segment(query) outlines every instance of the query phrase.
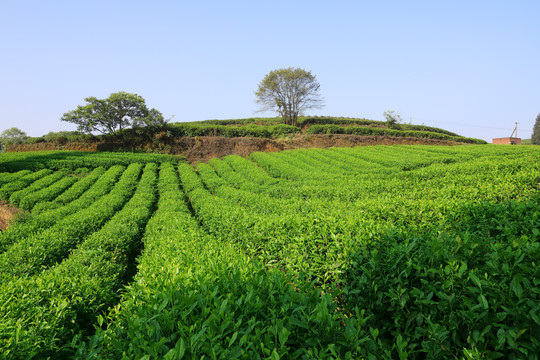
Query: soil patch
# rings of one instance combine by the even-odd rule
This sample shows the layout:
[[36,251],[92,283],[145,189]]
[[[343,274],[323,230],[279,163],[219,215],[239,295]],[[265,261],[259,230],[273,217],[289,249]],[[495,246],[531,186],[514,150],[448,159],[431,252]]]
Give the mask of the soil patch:
[[23,214],[23,210],[8,203],[4,201],[0,201],[0,230],[5,230],[9,227],[13,220]]
[[411,144],[450,145],[458,145],[453,141],[431,139],[379,136],[369,136],[338,134],[329,135],[313,134],[309,135],[297,134],[295,136],[277,139],[255,138],[248,138],[242,137],[236,138],[214,137],[187,137],[176,139],[168,147],[168,153],[183,155],[191,162],[208,160],[215,157],[221,157],[232,154],[246,157],[253,152],[258,151],[268,152],[302,148],[314,148],[347,147],[378,145]]
[[433,139],[408,137],[376,136],[351,135],[346,134],[295,134],[287,137],[274,139],[262,138],[238,137],[231,138],[216,136],[185,137],[169,139],[161,139],[154,142],[142,143],[73,143],[59,144],[49,143],[10,145],[6,151],[78,150],[83,151],[144,151],[180,155],[184,156],[192,163],[196,161],[206,161],[215,157],[219,158],[228,155],[238,155],[246,157],[253,152],[258,151],[268,152],[302,148],[311,148],[348,147],[377,145],[412,144],[447,145],[455,145],[460,144],[453,141]]

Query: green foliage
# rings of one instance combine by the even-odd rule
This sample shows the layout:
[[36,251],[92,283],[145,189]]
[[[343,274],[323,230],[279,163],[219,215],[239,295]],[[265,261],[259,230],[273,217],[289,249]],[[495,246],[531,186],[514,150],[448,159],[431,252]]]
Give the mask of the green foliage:
[[[355,351],[345,351],[355,345],[359,347],[362,332],[336,313],[337,305],[328,294],[322,295],[308,283],[303,283],[301,288],[294,289],[289,283],[290,279],[277,271],[267,272],[230,246],[224,245],[201,230],[185,204],[185,195],[180,191],[177,176],[171,167],[163,167],[160,176],[160,198],[157,211],[149,223],[145,237],[146,250],[141,259],[137,280],[128,290],[129,294],[121,305],[111,312],[106,331],[98,330],[96,336],[79,346],[78,358],[139,358],[146,355],[155,358],[201,358],[205,357],[226,358],[262,358],[275,357],[298,358],[325,358],[331,356],[353,359]],[[179,168],[183,186],[188,195],[203,189],[200,181],[189,165],[184,165]],[[169,261],[163,262],[164,255]],[[155,273],[163,274],[156,278]]]
[[83,106],[78,106],[77,109],[66,113],[62,116],[61,121],[69,122],[78,125],[78,131],[89,133],[96,131],[105,135],[121,134],[123,129],[132,126],[136,127],[147,126],[160,126],[166,123],[161,113],[155,109],[148,109],[144,99],[140,95],[123,92],[112,93],[107,99],[98,99],[94,97],[85,98],[87,104]]
[[260,111],[266,111],[270,110],[278,112],[285,124],[295,126],[297,125],[298,116],[303,114],[304,111],[310,109],[317,109],[322,107],[322,99],[319,93],[320,85],[313,74],[309,71],[299,68],[288,67],[274,70],[267,74],[259,84],[255,93],[257,101],[261,106]]
[[475,144],[487,144],[484,140],[449,135],[439,132],[424,131],[406,130],[385,128],[358,126],[347,126],[347,127],[336,125],[311,125],[306,131],[307,134],[346,134],[359,135],[382,136],[412,137],[417,138],[422,138],[446,140]]
[[13,173],[7,172],[0,173],[0,187],[5,184],[19,179],[31,173],[31,171],[29,170],[22,170]]
[[110,193],[96,201],[90,206],[75,213],[58,220],[54,225],[39,233],[34,234],[14,244],[0,255],[0,279],[16,275],[31,275],[38,274],[47,268],[52,266],[66,257],[73,248],[93,232],[99,229],[128,201],[136,187],[142,166],[141,164],[131,164],[122,175]]
[[[537,359],[540,351],[539,289],[540,229],[539,150],[535,147],[500,147],[484,146],[378,146],[353,148],[301,149],[271,153],[254,153],[247,159],[235,155],[196,164],[157,162],[100,168],[94,165],[73,172],[89,174],[81,178],[51,171],[0,173],[0,187],[21,204],[28,199],[40,199],[30,214],[0,235],[0,358],[150,359],[154,358],[345,359],[406,359],[504,358]],[[62,190],[64,179],[76,179],[72,186]],[[9,168],[20,169],[13,157]],[[110,160],[128,163],[125,157]]]
[[[392,342],[395,334],[400,334],[407,341],[410,354],[427,354],[431,358],[449,358],[465,349],[475,350],[490,358],[534,358],[540,346],[540,318],[535,315],[540,309],[538,292],[534,281],[540,274],[537,264],[540,254],[539,242],[528,237],[540,219],[536,201],[524,204],[513,203],[485,206],[480,209],[459,209],[457,213],[473,223],[465,225],[462,220],[456,225],[459,229],[438,236],[409,233],[405,229],[393,231],[376,241],[370,242],[360,248],[352,256],[352,266],[348,269],[347,292],[349,306],[365,309],[369,319],[368,324],[378,327],[383,341]],[[494,212],[504,214],[506,222],[512,217],[515,231],[495,236],[484,236],[486,222]],[[464,226],[477,227],[477,232],[462,231]],[[526,219],[533,214],[533,220]]]
[[94,141],[97,139],[93,135],[89,134],[85,134],[81,132],[77,131],[62,131],[58,132],[50,132],[42,137],[45,142],[63,143],[70,142],[87,142]]
[[13,193],[20,191],[24,189],[31,184],[40,179],[52,173],[52,171],[48,169],[43,169],[36,172],[25,175],[11,182],[4,184],[0,189],[0,199],[8,200]]
[[540,114],[538,114],[533,128],[533,132],[531,138],[531,143],[534,145],[540,145]]
[[193,136],[213,136],[236,137],[259,137],[268,138],[281,136],[287,134],[300,132],[300,128],[293,126],[284,124],[264,126],[258,125],[230,126],[224,125],[199,125],[176,123],[171,125],[168,129],[171,137]]
[[425,131],[439,133],[457,137],[461,135],[442,129],[428,126],[424,125],[420,125],[404,124],[403,123],[399,126],[404,130]]
[[62,131],[58,132],[50,132],[40,137],[29,137],[24,140],[24,144],[50,143],[60,144],[61,145],[65,144],[69,142],[94,142],[99,141],[97,137],[91,134],[85,134],[81,132],[77,131]]
[[[298,116],[298,127],[307,127],[311,125],[327,125],[332,124],[345,126],[358,125],[364,125],[376,127],[379,126],[385,126],[387,122],[374,120],[338,117],[328,117],[318,116],[308,117]],[[183,123],[172,123],[169,125],[224,125],[228,126],[235,125],[264,125],[266,126],[284,124],[282,118],[249,118],[247,119],[213,120],[199,121]],[[445,134],[452,136],[459,136],[458,134],[442,129],[423,125],[401,124],[401,128],[405,130],[425,131]]]
[[[118,290],[130,277],[133,269],[132,264],[141,247],[140,240],[147,221],[154,209],[157,164],[150,163],[145,166],[141,179],[133,196],[121,210],[117,212],[106,225],[86,239],[66,260],[54,267],[46,270],[38,276],[17,278],[9,282],[5,281],[0,284],[1,311],[4,316],[0,319],[0,351],[3,356],[15,359],[46,358],[65,359],[72,353],[70,342],[75,335],[88,333],[97,314],[118,301]],[[119,186],[128,185],[120,179]],[[102,208],[106,210],[107,205],[102,203]]]
[[386,126],[391,129],[400,129],[400,125],[402,121],[401,116],[393,110],[388,110],[390,111],[385,111],[383,114],[386,120]]
[[[32,197],[34,192],[41,190],[53,184],[66,176],[64,172],[57,172],[46,176],[32,183],[31,185],[24,188],[11,194],[9,200],[11,204],[20,205],[21,201],[28,197]],[[28,208],[22,207],[27,210],[29,210]]]
[[318,125],[328,125],[332,124],[339,125],[384,125],[384,122],[380,121],[364,119],[339,118],[328,117],[299,117],[298,124],[299,126]]
[[42,169],[75,171],[80,168],[87,168],[92,169],[98,167],[110,167],[116,165],[122,165],[126,166],[132,163],[140,163],[144,164],[150,162],[156,163],[185,161],[184,157],[178,156],[144,153],[106,152],[61,151],[40,151],[36,152],[17,152],[3,153],[0,159],[0,171],[11,172],[22,170],[30,170],[34,171]]
[[283,119],[276,117],[271,118],[252,118],[238,119],[212,120],[196,121],[184,123],[175,123],[178,124],[188,124],[211,125],[270,125],[276,125],[283,124]]
[[2,152],[6,146],[12,144],[16,144],[23,143],[28,137],[26,133],[19,129],[15,127],[7,129],[0,133],[0,152]]
[[103,168],[98,168],[91,174],[64,193],[49,203],[42,203],[35,206],[32,213],[26,216],[22,223],[17,223],[7,230],[0,233],[0,253],[4,251],[12,244],[23,240],[34,234],[42,231],[42,229],[49,228],[62,219],[86,208],[111,191],[114,185],[118,180],[124,170],[124,167],[117,165],[104,172]]

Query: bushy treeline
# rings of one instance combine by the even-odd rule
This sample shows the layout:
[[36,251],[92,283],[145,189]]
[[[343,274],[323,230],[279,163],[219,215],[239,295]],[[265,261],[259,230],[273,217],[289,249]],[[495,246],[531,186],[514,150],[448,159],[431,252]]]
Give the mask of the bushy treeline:
[[38,137],[29,137],[23,142],[26,144],[30,144],[45,143],[49,142],[62,144],[70,142],[95,142],[100,141],[100,137],[91,134],[87,134],[77,131],[62,131],[58,132],[49,132],[48,134]]
[[442,133],[427,131],[405,130],[392,129],[375,127],[355,126],[344,127],[337,125],[313,125],[306,130],[306,133],[311,134],[346,134],[359,135],[382,136],[412,137],[455,141],[458,142],[478,144],[486,144],[484,140],[449,135]]

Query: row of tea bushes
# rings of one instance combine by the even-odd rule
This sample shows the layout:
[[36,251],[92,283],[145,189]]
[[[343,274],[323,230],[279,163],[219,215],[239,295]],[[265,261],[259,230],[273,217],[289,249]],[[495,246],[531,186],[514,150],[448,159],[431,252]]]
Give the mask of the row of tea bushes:
[[[19,277],[0,283],[0,313],[4,315],[0,319],[0,354],[5,358],[16,359],[43,358],[66,359],[74,353],[71,343],[74,337],[91,333],[96,315],[118,302],[119,298],[118,290],[130,279],[133,271],[132,265],[141,246],[140,240],[144,232],[145,226],[153,211],[156,198],[155,188],[157,177],[157,164],[149,163],[145,167],[135,192],[123,208],[119,210],[103,227],[86,239],[62,262],[45,270],[38,275],[29,277]],[[141,170],[141,165],[129,165],[126,174],[134,175]],[[121,178],[119,182],[125,187],[129,185]]]
[[142,168],[141,164],[134,163],[128,166],[111,192],[94,202],[89,206],[65,217],[43,231],[34,234],[11,245],[4,253],[0,254],[0,278],[2,279],[14,276],[35,275],[61,261],[68,256],[69,252],[89,235],[98,230],[130,199],[137,185]]
[[79,198],[105,173],[105,169],[102,167],[97,167],[88,174],[66,190],[58,195],[58,196],[40,200],[32,209],[32,213],[41,213],[48,210],[65,205]]
[[36,181],[44,177],[53,173],[53,171],[48,169],[43,169],[38,171],[29,173],[23,176],[18,178],[14,181],[9,182],[4,184],[0,189],[0,199],[4,200],[8,200],[12,194],[16,192],[24,189]]
[[402,130],[376,127],[356,126],[322,125],[311,125],[306,131],[307,134],[345,134],[358,135],[381,136],[389,136],[406,137],[448,140],[464,143],[479,144],[485,144],[487,143],[483,140],[458,136],[454,136],[439,132],[411,130]]
[[167,161],[175,163],[185,161],[185,158],[178,156],[147,153],[113,152],[62,151],[30,151],[28,152],[12,152],[2,153],[0,160],[0,172],[15,172],[21,170],[30,170],[34,171],[43,169],[56,170],[64,170],[67,172],[73,172],[80,168],[85,168],[92,169],[98,167],[103,167],[108,168],[115,165],[121,165],[125,166],[135,163],[145,164],[150,162],[159,163]]
[[[371,338],[361,327],[361,323],[339,316],[337,305],[329,294],[322,294],[309,283],[299,281],[292,286],[289,278],[278,271],[268,271],[254,263],[230,243],[224,243],[202,231],[186,205],[186,199],[179,187],[177,175],[172,167],[163,167],[160,178],[160,199],[157,210],[149,223],[145,237],[145,251],[142,255],[136,280],[128,289],[124,300],[105,320],[107,330],[98,329],[96,335],[87,342],[79,344],[78,359],[121,358],[161,358],[168,359],[191,358],[228,358],[271,359],[333,358],[352,359],[368,355],[374,348]],[[189,165],[181,165],[179,169],[183,186],[189,196],[203,189],[203,185]]]
[[[109,193],[124,171],[125,167],[119,165],[112,167],[105,172],[103,168],[98,168],[99,170],[93,176],[91,174],[79,183],[87,184],[86,179],[90,179],[89,183],[91,186],[78,197],[74,199],[71,195],[64,199],[70,201],[65,204],[62,202],[44,203],[44,208],[25,216],[23,220],[14,224],[8,229],[0,233],[0,254],[4,251],[11,245],[41,231],[52,226],[66,217],[88,207],[101,197]],[[80,188],[76,188],[76,193],[79,193]]]

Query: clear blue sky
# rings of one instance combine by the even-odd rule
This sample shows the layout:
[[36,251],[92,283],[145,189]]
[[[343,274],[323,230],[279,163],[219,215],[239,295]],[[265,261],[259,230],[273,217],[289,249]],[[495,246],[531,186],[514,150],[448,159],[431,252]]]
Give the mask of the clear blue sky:
[[518,121],[518,136],[528,138],[540,109],[540,1],[459,1],[296,1],[292,0],[256,1],[72,1],[14,1],[0,0],[0,131],[15,126],[35,137],[52,131],[74,130],[76,126],[59,120],[62,114],[83,104],[87,96],[104,98],[117,91],[134,92],[144,97],[148,105],[177,121],[273,116],[273,113],[257,114],[254,93],[260,80],[271,70],[288,66],[304,68],[317,76],[326,106],[307,115],[359,117],[380,120],[385,110],[397,110],[407,122],[441,127],[466,136],[486,139],[509,136]]

